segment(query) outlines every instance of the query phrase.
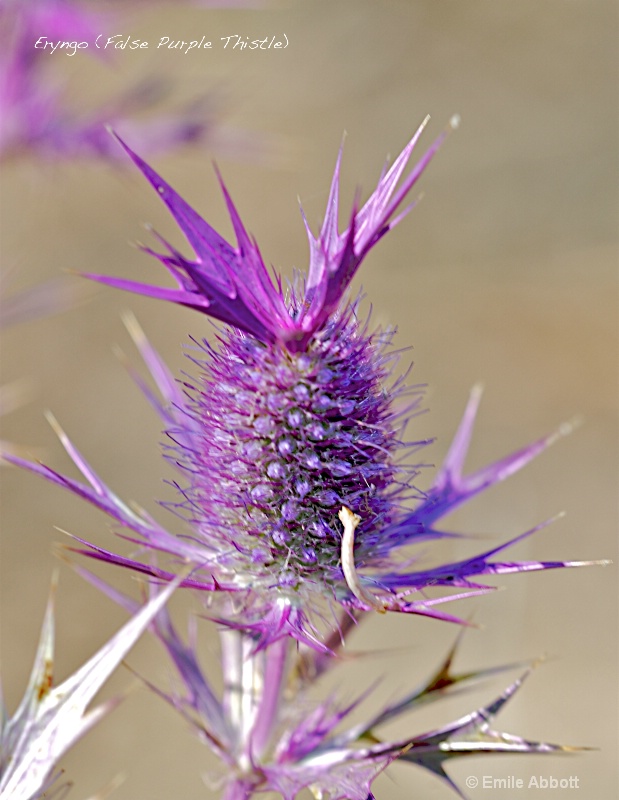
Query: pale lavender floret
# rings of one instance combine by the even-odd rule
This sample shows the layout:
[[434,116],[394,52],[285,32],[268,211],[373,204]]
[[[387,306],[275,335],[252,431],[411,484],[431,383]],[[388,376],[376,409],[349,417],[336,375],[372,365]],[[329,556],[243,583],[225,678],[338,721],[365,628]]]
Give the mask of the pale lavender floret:
[[121,698],[113,698],[87,712],[87,706],[142,633],[161,610],[180,581],[176,578],[144,607],[136,609],[133,618],[75,673],[58,686],[53,686],[54,635],[53,592],[49,600],[35,662],[23,700],[13,716],[9,719],[1,702],[0,755],[0,796],[14,800],[32,800],[40,796],[55,779],[53,772],[59,760],[70,747],[106,714],[118,704]]

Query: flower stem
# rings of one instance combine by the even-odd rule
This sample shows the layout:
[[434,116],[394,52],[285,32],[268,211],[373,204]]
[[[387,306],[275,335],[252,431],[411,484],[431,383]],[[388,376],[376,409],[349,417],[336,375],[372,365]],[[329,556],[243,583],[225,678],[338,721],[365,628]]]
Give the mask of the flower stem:
[[264,652],[262,678],[262,694],[257,707],[254,723],[248,744],[251,754],[252,761],[260,759],[265,752],[270,742],[278,716],[278,711],[286,676],[286,666],[290,644],[288,638],[283,638],[276,641]]

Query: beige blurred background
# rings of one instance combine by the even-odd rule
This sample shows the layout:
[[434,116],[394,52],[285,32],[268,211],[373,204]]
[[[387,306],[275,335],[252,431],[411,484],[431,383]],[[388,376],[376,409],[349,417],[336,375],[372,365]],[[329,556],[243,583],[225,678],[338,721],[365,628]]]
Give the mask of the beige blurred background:
[[[285,272],[307,265],[307,246],[298,208],[298,196],[313,226],[319,225],[341,133],[347,132],[342,180],[343,206],[347,215],[356,187],[371,191],[387,153],[395,156],[427,113],[433,115],[423,146],[427,146],[456,111],[463,121],[421,181],[425,200],[369,257],[359,275],[377,323],[398,325],[400,346],[413,345],[414,381],[428,383],[427,413],[414,422],[414,435],[438,437],[424,455],[428,465],[441,462],[474,381],[483,381],[486,391],[468,465],[472,470],[580,416],[583,424],[520,474],[449,519],[452,528],[483,535],[485,541],[457,543],[450,555],[458,558],[523,531],[562,510],[568,516],[512,551],[513,559],[617,559],[617,6],[612,0],[467,0],[302,0],[251,11],[152,8],[117,27],[139,39],[288,35],[286,51],[123,52],[109,70],[80,55],[56,60],[78,107],[158,70],[178,80],[183,98],[211,89],[225,100],[227,124],[269,139],[268,155],[233,158],[225,144],[154,159],[156,167],[224,236],[232,235],[210,161],[215,157],[248,228],[257,238],[266,261]],[[458,664],[464,669],[547,656],[499,719],[497,728],[532,738],[597,748],[578,756],[465,759],[447,768],[463,787],[466,776],[577,776],[581,787],[549,795],[604,800],[617,798],[617,613],[616,566],[504,578],[504,591],[457,608],[480,625],[464,637]],[[2,338],[3,383],[24,378],[32,383],[32,400],[3,420],[3,437],[29,446],[51,466],[74,472],[42,415],[50,408],[91,463],[117,492],[171,521],[154,500],[169,496],[159,455],[160,425],[112,351],[116,344],[138,362],[119,315],[131,308],[174,371],[188,367],[181,351],[189,336],[206,336],[210,326],[195,313],[102,288],[88,302],[64,314],[15,327]],[[2,184],[2,263],[17,266],[22,286],[46,280],[70,270],[89,270],[164,283],[163,269],[127,244],[146,237],[143,221],[182,244],[161,203],[137,172],[90,162],[58,164],[24,161],[6,166]],[[103,516],[33,475],[2,469],[2,671],[7,704],[12,711],[26,686],[53,569],[60,565],[52,546],[64,538],[55,526],[111,547],[116,543]],[[215,763],[172,710],[140,688],[62,761],[76,798],[87,797],[121,772],[127,780],[112,796],[118,800],[216,798],[201,778]],[[437,664],[457,634],[452,626],[415,618],[380,617],[354,635],[352,649],[390,652],[344,665],[331,681],[348,697],[382,675],[376,698],[388,698],[422,680]],[[121,625],[126,616],[63,564],[57,603],[57,679],[75,669]],[[444,724],[496,696],[514,673],[465,695],[424,710],[388,731],[395,735],[421,733]],[[454,796],[448,787],[414,767],[396,765],[375,786],[378,800],[438,800]],[[170,671],[155,642],[145,639],[128,658],[129,665],[165,687]],[[467,790],[470,798],[539,798],[543,790],[486,790]],[[134,680],[121,667],[102,695],[108,696]],[[98,572],[127,589],[130,576],[103,569]],[[204,646],[216,653],[213,631]]]

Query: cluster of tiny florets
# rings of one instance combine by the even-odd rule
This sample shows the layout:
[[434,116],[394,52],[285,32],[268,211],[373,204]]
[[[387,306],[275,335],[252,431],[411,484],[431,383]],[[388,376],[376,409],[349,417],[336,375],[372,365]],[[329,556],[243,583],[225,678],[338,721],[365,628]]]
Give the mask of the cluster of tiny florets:
[[278,586],[295,584],[319,572],[321,580],[340,579],[341,524],[337,516],[343,504],[360,516],[358,558],[370,555],[379,530],[390,522],[394,508],[393,487],[397,469],[393,456],[398,444],[390,398],[384,386],[388,374],[383,353],[388,334],[368,335],[351,308],[315,335],[304,352],[292,352],[282,344],[267,345],[234,329],[222,335],[216,348],[203,342],[209,360],[197,360],[203,370],[201,382],[191,387],[192,406],[190,411],[200,432],[191,447],[175,447],[175,456],[191,476],[190,487],[185,492],[194,522],[205,541],[217,540],[228,546],[219,550],[218,565],[225,566],[227,549],[230,555],[230,569],[238,570],[239,554],[247,559],[248,573],[258,578],[276,574]]

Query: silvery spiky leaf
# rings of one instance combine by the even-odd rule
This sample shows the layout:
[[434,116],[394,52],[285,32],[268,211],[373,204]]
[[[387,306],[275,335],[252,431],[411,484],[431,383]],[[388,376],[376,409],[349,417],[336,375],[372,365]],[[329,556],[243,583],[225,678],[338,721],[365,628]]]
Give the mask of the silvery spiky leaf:
[[453,670],[455,646],[425,684],[356,725],[350,725],[347,718],[365,702],[370,691],[345,706],[334,698],[319,702],[295,684],[290,645],[281,640],[256,653],[250,640],[230,629],[222,633],[222,666],[225,677],[222,699],[217,698],[202,670],[193,636],[187,644],[175,629],[165,611],[158,618],[156,629],[175,665],[182,686],[171,694],[155,690],[185,717],[199,737],[222,761],[221,785],[223,800],[247,800],[266,791],[278,791],[285,800],[294,800],[302,789],[310,789],[316,798],[335,800],[369,800],[375,779],[395,760],[420,765],[448,783],[460,796],[465,797],[444,770],[445,761],[471,755],[560,753],[579,749],[529,740],[493,729],[493,719],[521,686],[528,671],[488,704],[439,729],[393,741],[383,739],[380,726],[415,709],[419,704],[444,697],[453,687],[462,687],[523,665],[514,664],[459,673]]
[[59,760],[73,744],[106,714],[118,704],[120,698],[113,698],[87,711],[90,702],[136,641],[160,611],[178,584],[178,580],[173,582],[136,613],[98,652],[71,676],[55,687],[53,681],[54,651],[54,623],[53,590],[48,603],[39,645],[27,689],[18,709],[10,719],[1,703],[0,758],[0,799],[5,800],[32,800],[40,796],[55,781],[54,770]]

